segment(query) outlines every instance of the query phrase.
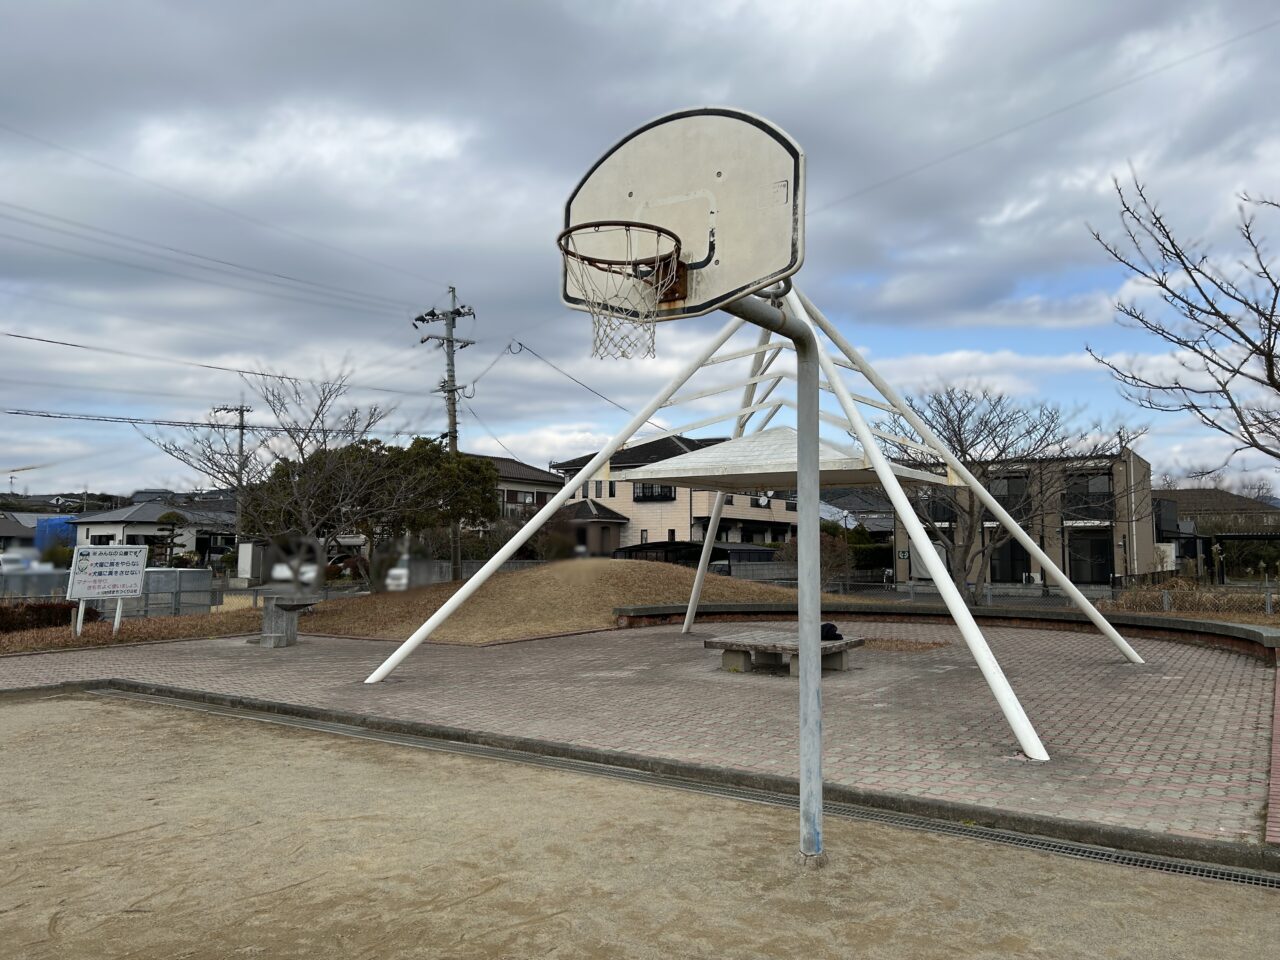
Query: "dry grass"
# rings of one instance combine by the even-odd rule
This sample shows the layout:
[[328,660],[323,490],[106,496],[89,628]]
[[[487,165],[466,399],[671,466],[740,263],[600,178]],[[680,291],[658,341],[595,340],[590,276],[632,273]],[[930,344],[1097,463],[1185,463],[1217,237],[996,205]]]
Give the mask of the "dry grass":
[[1280,616],[1265,614],[1265,596],[1260,592],[1225,589],[1199,583],[1193,580],[1172,579],[1159,584],[1128,589],[1113,600],[1099,600],[1096,604],[1100,611],[1141,613],[1193,619],[1226,620],[1233,622],[1273,626],[1280,626]]
[[111,637],[111,618],[85,625],[81,637],[74,637],[70,626],[64,626],[0,633],[0,654],[165,640],[234,635],[258,632],[261,624],[261,611],[252,609],[242,609],[231,612],[177,617],[133,618],[123,620],[119,637]]
[[[497,575],[485,584],[431,639],[437,643],[478,644],[609,628],[614,625],[613,608],[621,606],[686,603],[692,586],[694,570],[656,562],[580,559]],[[59,627],[0,634],[0,653],[8,653],[135,642],[249,634],[260,630],[261,612],[252,608],[219,611],[209,615],[125,620],[119,638],[110,637],[110,621],[86,625],[81,638],[73,637],[69,628]],[[407,637],[455,592],[455,584],[440,584],[414,590],[327,601],[302,617],[300,632],[400,641]],[[708,574],[703,593],[703,602],[796,602],[794,590]]]
[[[430,638],[435,642],[474,644],[611,628],[614,624],[613,609],[625,606],[686,603],[695,577],[692,569],[657,562],[598,559],[577,559],[494,576]],[[305,632],[402,640],[423,623],[455,591],[453,584],[441,584],[400,593],[374,595],[326,604],[305,618],[302,628]],[[708,574],[702,596],[703,602],[795,602],[795,590]]]

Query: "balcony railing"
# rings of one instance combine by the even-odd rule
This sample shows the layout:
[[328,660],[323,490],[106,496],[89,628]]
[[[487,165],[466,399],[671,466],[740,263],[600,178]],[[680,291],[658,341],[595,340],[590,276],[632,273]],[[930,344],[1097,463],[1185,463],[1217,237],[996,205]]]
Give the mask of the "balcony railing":
[[1076,493],[1068,492],[1063,495],[1062,506],[1062,517],[1064,521],[1081,520],[1112,521],[1115,517],[1115,503],[1113,493]]

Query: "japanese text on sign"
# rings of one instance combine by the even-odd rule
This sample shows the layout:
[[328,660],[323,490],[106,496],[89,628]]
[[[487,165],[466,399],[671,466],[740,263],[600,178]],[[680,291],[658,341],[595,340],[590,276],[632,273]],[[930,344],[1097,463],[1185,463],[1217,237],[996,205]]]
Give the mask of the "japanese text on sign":
[[112,598],[137,596],[142,593],[147,555],[147,546],[76,546],[68,582],[67,598],[71,600]]

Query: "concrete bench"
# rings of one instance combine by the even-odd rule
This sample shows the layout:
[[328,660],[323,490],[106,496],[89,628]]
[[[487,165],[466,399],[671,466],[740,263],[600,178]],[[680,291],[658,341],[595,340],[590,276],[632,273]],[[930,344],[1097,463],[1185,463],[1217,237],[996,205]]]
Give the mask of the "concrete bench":
[[[783,656],[789,658],[789,671],[792,676],[799,676],[798,635],[793,632],[774,630],[751,630],[724,637],[704,639],[704,648],[722,650],[721,667],[732,672],[750,672],[754,665],[776,667],[783,665]],[[848,651],[864,644],[864,638],[855,637],[820,643],[822,669],[845,671],[850,669]]]

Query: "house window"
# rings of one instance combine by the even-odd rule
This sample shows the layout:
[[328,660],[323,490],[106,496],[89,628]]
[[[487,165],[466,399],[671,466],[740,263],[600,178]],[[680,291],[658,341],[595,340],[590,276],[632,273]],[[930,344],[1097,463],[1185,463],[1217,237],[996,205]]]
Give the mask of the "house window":
[[648,530],[643,528],[640,532],[640,543],[644,544],[648,544]]
[[585,481],[582,485],[580,490],[581,496],[584,500],[589,498],[589,481]]
[[594,483],[594,494],[596,498],[601,498],[603,495],[603,481],[597,479]]
[[114,542],[114,537],[111,535],[90,535],[89,540],[91,545],[112,545]]
[[734,496],[731,494],[725,496],[724,501],[724,506],[733,506],[734,502]]
[[517,499],[517,503],[525,505],[533,505],[535,501],[534,493],[530,491],[519,491],[516,493]]
[[536,494],[535,501],[538,506],[545,505],[551,496],[546,492],[538,492]]
[[798,508],[796,501],[785,501],[785,510],[788,512],[796,512]]
[[676,538],[676,532],[674,528],[669,528],[667,532],[667,538],[668,542],[674,542]]
[[609,497],[612,498],[616,497],[616,481],[609,481],[608,494]]
[[651,501],[672,501],[676,499],[675,486],[646,483],[633,483],[633,499],[638,502]]

